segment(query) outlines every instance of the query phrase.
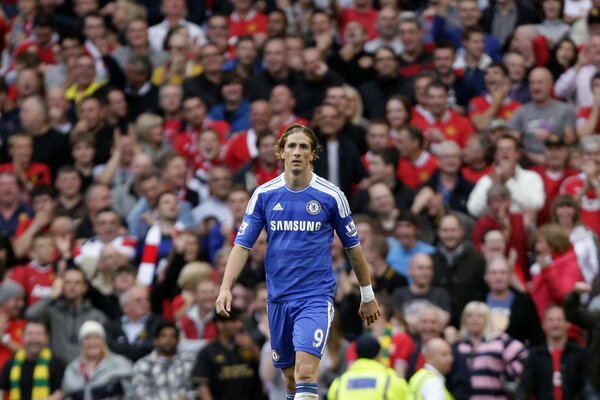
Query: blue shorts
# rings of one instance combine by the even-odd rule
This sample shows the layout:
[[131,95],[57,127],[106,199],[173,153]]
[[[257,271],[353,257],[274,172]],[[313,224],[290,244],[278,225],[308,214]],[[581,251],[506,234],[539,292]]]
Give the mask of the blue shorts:
[[277,368],[287,368],[295,364],[295,354],[299,351],[305,352],[321,358],[325,347],[334,313],[334,308],[331,299],[324,297],[322,298],[296,300],[277,303],[269,303],[267,308],[271,338],[271,344],[273,364]]

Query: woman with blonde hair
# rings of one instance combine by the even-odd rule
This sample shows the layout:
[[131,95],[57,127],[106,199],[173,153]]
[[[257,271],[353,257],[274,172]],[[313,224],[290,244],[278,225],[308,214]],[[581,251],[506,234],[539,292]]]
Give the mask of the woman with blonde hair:
[[492,321],[490,309],[485,303],[477,301],[471,301],[465,307],[462,314],[460,332],[463,338],[455,345],[458,352],[464,356],[466,360],[471,382],[472,392],[471,400],[486,399],[508,399],[509,394],[514,393],[515,385],[523,371],[524,362],[528,355],[527,349],[521,342],[511,337],[496,326]]
[[350,85],[344,84],[343,86],[345,93],[346,97],[347,107],[345,111],[345,115],[346,119],[355,125],[366,128],[368,120],[363,117],[364,107],[362,99],[357,89]]
[[95,321],[85,321],[79,330],[80,356],[69,363],[65,370],[62,383],[62,389],[65,400],[81,399],[86,400],[119,400],[131,397],[131,377],[132,363],[124,357],[110,352],[106,343],[106,337],[104,329],[101,324]]
[[164,120],[161,116],[148,112],[146,112],[139,115],[135,122],[135,130],[141,150],[145,153],[149,155],[154,159],[161,159],[163,156],[172,151],[171,147],[164,134],[163,127]]

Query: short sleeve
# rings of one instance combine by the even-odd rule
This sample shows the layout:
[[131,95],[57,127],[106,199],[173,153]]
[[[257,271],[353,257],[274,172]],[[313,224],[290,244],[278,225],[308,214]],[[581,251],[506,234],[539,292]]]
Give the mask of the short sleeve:
[[356,247],[360,243],[357,230],[352,218],[348,202],[344,194],[341,191],[337,194],[338,198],[333,203],[332,215],[334,223],[334,227],[345,249]]
[[192,374],[191,375],[193,383],[197,385],[210,381],[211,373],[211,369],[210,356],[209,351],[210,347],[205,347],[198,355],[196,362],[192,370]]
[[246,209],[246,212],[238,230],[234,243],[244,248],[251,249],[265,225],[265,218],[263,206],[263,196],[260,196],[260,193],[257,189],[251,198]]

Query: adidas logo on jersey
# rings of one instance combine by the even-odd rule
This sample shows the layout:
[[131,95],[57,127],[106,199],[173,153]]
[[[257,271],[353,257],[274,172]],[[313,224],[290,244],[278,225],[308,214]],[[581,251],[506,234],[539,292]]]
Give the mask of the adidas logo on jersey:
[[274,211],[283,211],[283,209],[282,205],[278,202],[272,209]]

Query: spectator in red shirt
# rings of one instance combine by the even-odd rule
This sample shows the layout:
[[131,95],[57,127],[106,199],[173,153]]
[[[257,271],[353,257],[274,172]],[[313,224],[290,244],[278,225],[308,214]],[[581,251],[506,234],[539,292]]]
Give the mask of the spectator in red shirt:
[[37,55],[43,64],[56,64],[55,51],[54,47],[57,45],[58,40],[58,36],[54,31],[54,20],[53,15],[45,12],[37,12],[33,20],[33,35],[29,38],[21,42],[16,48],[13,53],[13,58],[24,52],[31,52]]
[[32,204],[35,214],[33,218],[23,219],[17,227],[13,244],[14,251],[17,258],[26,257],[32,245],[34,237],[39,233],[48,231],[51,223],[56,216],[55,212],[57,207],[56,192],[50,187],[44,186],[40,186],[31,191],[31,197]]
[[593,104],[590,106],[586,106],[582,107],[577,111],[576,130],[578,136],[583,137],[600,133],[600,72],[596,72],[592,78],[591,83],[591,89],[593,97]]
[[277,133],[271,130],[257,131],[256,145],[258,152],[257,156],[241,167],[234,176],[234,183],[242,185],[247,192],[251,193],[259,186],[277,177],[283,171],[275,155],[275,146],[278,137]]
[[29,306],[43,299],[51,297],[52,287],[55,277],[55,268],[52,262],[54,254],[54,242],[52,237],[46,233],[39,233],[33,238],[31,253],[32,260],[29,264],[15,267],[9,272],[9,277],[21,285],[25,291],[26,304]]
[[513,113],[521,104],[511,99],[509,95],[511,82],[508,74],[508,70],[504,64],[500,62],[493,62],[485,71],[484,78],[486,93],[478,97],[474,97],[469,103],[469,117],[475,128],[479,130],[484,130],[493,119],[501,118],[507,121],[511,119]]
[[164,134],[167,139],[172,145],[177,134],[182,131],[183,124],[181,107],[183,98],[183,91],[180,85],[165,84],[159,90],[159,105],[164,119],[163,128]]
[[267,16],[253,8],[253,0],[232,0],[233,10],[229,18],[229,36],[231,40],[236,41],[239,36],[248,35],[253,36],[257,44],[261,47],[267,37]]
[[577,171],[567,165],[569,155],[569,151],[562,137],[552,133],[545,141],[544,158],[544,164],[532,167],[531,169],[536,172],[542,177],[546,194],[546,199],[544,207],[538,212],[537,219],[537,224],[542,225],[551,221],[550,210],[555,198],[559,195],[562,183],[569,177],[577,174]]
[[452,140],[456,142],[463,148],[471,134],[475,131],[470,121],[465,117],[452,110],[448,106],[448,90],[447,86],[440,82],[433,82],[427,88],[427,113],[415,113],[411,122],[411,124],[422,130],[427,140],[432,146],[445,140]]
[[[517,254],[517,262],[519,266],[524,267],[528,266],[527,251],[528,229],[532,228],[533,222],[528,214],[512,213],[510,211],[511,198],[509,190],[502,184],[494,184],[489,190],[487,194],[487,212],[478,219],[472,231],[472,241],[477,251],[481,252],[481,246],[486,233],[492,230],[498,230],[502,232],[507,239],[507,252],[515,250]],[[522,271],[521,276],[527,276],[527,271]]]
[[26,190],[30,190],[39,185],[52,185],[51,176],[49,168],[45,164],[32,162],[33,150],[33,139],[31,135],[27,133],[14,133],[8,140],[9,154],[12,160],[11,162],[0,164],[0,173],[5,172],[10,172],[16,175],[20,183]]
[[571,195],[575,200],[579,202],[581,209],[581,219],[583,223],[600,235],[600,136],[596,135],[582,138],[579,145],[582,155],[582,173],[568,178],[564,181],[560,189],[560,193]]
[[473,135],[468,139],[464,149],[463,150],[463,161],[464,165],[461,171],[465,179],[474,184],[483,176],[492,172],[492,165],[494,154],[494,144],[486,134],[477,133]]
[[295,124],[308,125],[309,121],[299,117],[294,114],[294,108],[296,104],[296,99],[292,90],[287,86],[283,84],[278,84],[271,91],[269,102],[272,113],[272,117],[269,125],[272,129],[276,129],[280,137],[283,133],[290,125]]
[[343,36],[348,23],[355,21],[359,22],[366,30],[369,41],[377,37],[377,32],[376,28],[379,11],[373,8],[373,0],[353,0],[353,7],[343,8],[339,13],[338,19],[340,32],[340,35]]
[[413,78],[417,75],[425,70],[429,70],[433,69],[433,57],[430,51],[426,50],[424,44],[424,34],[422,26],[418,18],[412,17],[403,17],[399,24],[399,35],[401,40],[404,45],[404,50],[400,57],[400,75],[404,76],[408,78]]
[[3,368],[6,362],[21,348],[23,331],[25,324],[25,320],[20,318],[24,305],[23,299],[24,295],[23,287],[13,280],[8,279],[3,281],[0,287],[0,331],[2,335],[0,339],[0,368]]
[[430,153],[424,149],[425,140],[421,131],[413,126],[408,126],[400,130],[397,135],[395,144],[401,156],[397,172],[398,178],[406,185],[413,189],[417,189],[422,184],[431,178],[437,170],[437,159]]

